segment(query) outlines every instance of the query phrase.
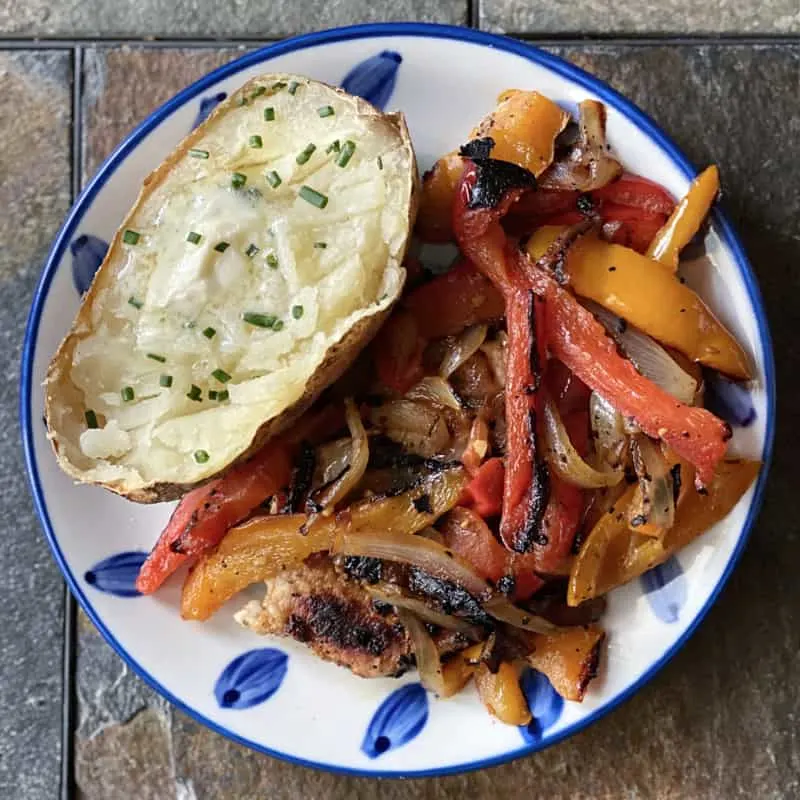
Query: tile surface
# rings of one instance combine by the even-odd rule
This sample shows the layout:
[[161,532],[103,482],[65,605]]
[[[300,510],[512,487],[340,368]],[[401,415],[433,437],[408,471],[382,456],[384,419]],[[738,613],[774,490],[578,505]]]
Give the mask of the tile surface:
[[51,798],[56,795],[59,779],[62,676],[63,584],[34,515],[25,476],[19,435],[17,390],[23,330],[34,287],[51,241],[70,204],[71,55],[67,52],[0,51],[0,128],[3,132],[3,145],[0,149],[0,298],[0,369],[10,390],[0,408],[0,528],[3,538],[0,561],[0,709],[0,797]]
[[142,0],[136,3],[105,0],[11,0],[0,6],[0,32],[10,35],[31,37],[38,36],[176,38],[194,38],[218,39],[239,37],[248,39],[275,38],[319,29],[364,22],[395,21],[410,20],[462,24],[466,21],[467,0],[303,0],[276,0],[213,2],[205,0]]
[[[792,458],[800,446],[796,409],[800,403],[800,351],[794,345],[800,287],[800,200],[794,144],[800,134],[800,46],[689,45],[677,47],[610,45],[560,48],[556,51],[607,80],[653,115],[699,165],[715,160],[721,166],[727,206],[739,227],[761,284],[773,332],[781,380],[779,441],[764,510],[742,561],[721,598],[690,642],[653,682],[614,713],[580,735],[533,757],[480,773],[426,781],[382,782],[321,774],[256,755],[213,734],[166,705],[131,675],[86,622],[81,627],[78,663],[79,727],[76,735],[77,779],[83,798],[127,800],[133,780],[141,797],[210,800],[315,797],[374,798],[490,798],[512,796],[567,798],[794,798],[800,796],[800,744],[797,731],[800,697],[796,675],[800,640],[800,587],[790,566],[800,562],[800,523],[790,512],[796,473]],[[84,143],[88,172],[150,107],[206,69],[232,57],[233,52],[153,50],[125,52],[98,50],[87,53]]]
[[480,0],[480,24],[483,29],[522,34],[556,34],[571,33],[582,36],[594,34],[676,34],[680,35],[717,34],[795,34],[800,32],[800,6],[796,0],[773,0],[757,4],[749,0],[711,0],[704,2],[688,0],[586,0],[579,2],[552,2],[548,0]]

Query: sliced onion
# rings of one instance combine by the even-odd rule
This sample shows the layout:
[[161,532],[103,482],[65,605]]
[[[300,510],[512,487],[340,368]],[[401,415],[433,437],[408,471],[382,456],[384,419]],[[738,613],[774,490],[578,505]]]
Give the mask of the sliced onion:
[[442,697],[452,696],[445,683],[441,660],[435,643],[422,622],[415,615],[404,609],[398,609],[398,616],[401,622],[408,632],[411,639],[420,680],[423,686],[428,690]]
[[661,535],[673,525],[675,508],[672,476],[669,471],[669,467],[659,446],[646,436],[640,435],[632,439],[631,446],[634,466],[640,482],[629,510],[629,524],[635,529],[643,529],[642,532]]
[[579,118],[580,140],[567,156],[556,161],[552,165],[541,177],[539,183],[542,188],[575,190],[585,192],[601,188],[616,179],[622,172],[622,164],[610,155],[606,139],[606,117],[604,105],[598,101],[588,100],[579,103]]
[[459,412],[463,410],[462,406],[449,383],[440,376],[427,376],[421,380],[404,395],[405,399],[413,401],[428,401],[444,408],[448,408]]
[[507,597],[501,594],[496,594],[482,605],[484,610],[492,617],[513,627],[535,633],[551,633],[560,629],[544,618],[511,604]]
[[491,594],[491,590],[484,580],[446,548],[430,539],[404,533],[366,531],[357,533],[344,532],[336,540],[333,553],[369,557],[412,565],[435,578],[451,582],[459,586],[479,600],[488,598]]
[[[352,491],[361,480],[366,470],[369,459],[369,447],[368,438],[359,413],[352,398],[345,398],[345,405],[346,420],[351,436],[351,447],[346,466],[333,482],[326,485],[312,495],[313,502],[323,510],[333,509],[339,503]],[[309,518],[308,526],[310,527],[315,515]]]
[[409,452],[426,457],[432,457],[442,454],[449,449],[451,436],[444,417],[428,403],[401,399],[391,401],[370,411],[370,420],[377,426],[391,439],[403,445]]
[[482,638],[483,630],[478,626],[474,625],[463,619],[442,612],[429,606],[424,600],[404,595],[399,588],[389,585],[366,585],[364,588],[371,597],[400,609],[404,609],[410,611],[420,619],[445,629],[459,632],[474,639]]
[[547,397],[544,404],[544,420],[545,426],[546,456],[548,462],[555,473],[564,480],[576,486],[587,489],[594,489],[617,485],[622,479],[624,474],[622,470],[608,471],[599,471],[587,464],[573,446],[559,413],[551,399]]
[[448,346],[440,367],[439,373],[442,378],[447,379],[479,349],[486,339],[488,328],[485,324],[479,324],[468,327],[456,337],[454,343]]
[[484,354],[488,361],[496,382],[501,388],[505,388],[506,376],[506,348],[507,336],[504,332],[500,332],[495,339],[484,342],[480,349]]
[[321,444],[316,450],[316,460],[314,480],[314,487],[317,488],[333,481],[349,466],[352,448],[352,441],[349,436]]
[[698,384],[693,377],[683,370],[661,345],[649,336],[625,323],[612,313],[598,304],[587,301],[586,305],[615,339],[630,360],[641,374],[684,403],[693,404]]
[[617,469],[623,466],[624,458],[627,442],[622,415],[604,398],[596,392],[592,392],[589,403],[591,424],[598,463],[609,465],[612,469]]

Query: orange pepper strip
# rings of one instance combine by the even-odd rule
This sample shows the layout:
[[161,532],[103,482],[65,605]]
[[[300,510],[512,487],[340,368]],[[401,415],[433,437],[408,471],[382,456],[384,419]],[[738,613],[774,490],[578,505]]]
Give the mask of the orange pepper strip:
[[[621,245],[609,244],[592,235],[587,235],[580,238],[569,250],[567,257],[567,270],[572,288],[579,295],[595,301],[662,343],[679,351],[689,358],[738,379],[749,379],[751,375],[747,357],[739,344],[692,289],[678,281],[669,271],[655,266],[653,260]],[[527,252],[536,261],[564,228],[545,226],[536,231],[528,243]]]
[[695,178],[688,191],[654,239],[647,252],[648,257],[666,266],[673,273],[677,271],[680,252],[696,234],[707,215],[719,191],[719,174],[717,166],[712,165]]

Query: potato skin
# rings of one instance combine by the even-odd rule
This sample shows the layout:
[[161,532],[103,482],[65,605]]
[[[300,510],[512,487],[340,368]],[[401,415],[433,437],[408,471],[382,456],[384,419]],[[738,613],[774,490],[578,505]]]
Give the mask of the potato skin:
[[[384,119],[397,130],[410,157],[411,183],[407,233],[403,251],[397,255],[397,264],[402,264],[416,217],[419,199],[419,179],[415,155],[404,116],[400,113],[385,114],[361,98],[349,95],[339,88],[293,74],[275,73],[256,77],[244,85],[213,111],[206,121],[192,131],[160,165],[144,180],[137,199],[115,234],[103,263],[97,272],[68,333],[53,356],[43,383],[45,395],[45,419],[50,439],[59,467],[78,482],[98,485],[132,501],[140,503],[153,503],[177,500],[190,490],[218,477],[237,464],[248,459],[270,439],[293,424],[313,403],[324,389],[340,377],[369,343],[390,313],[402,290],[402,280],[397,295],[388,307],[358,322],[338,341],[328,348],[321,364],[308,381],[302,398],[260,426],[248,447],[222,470],[199,481],[187,483],[158,482],[131,489],[122,481],[103,482],[87,480],[84,473],[67,458],[59,445],[59,434],[53,423],[64,393],[71,387],[70,371],[75,347],[81,337],[91,330],[91,314],[94,300],[105,276],[104,271],[121,246],[123,233],[135,212],[169,174],[171,170],[203,135],[206,127],[235,104],[239,97],[248,94],[253,86],[265,83],[296,80],[315,83],[334,92],[354,106],[359,115]],[[401,268],[403,282],[406,272]]]

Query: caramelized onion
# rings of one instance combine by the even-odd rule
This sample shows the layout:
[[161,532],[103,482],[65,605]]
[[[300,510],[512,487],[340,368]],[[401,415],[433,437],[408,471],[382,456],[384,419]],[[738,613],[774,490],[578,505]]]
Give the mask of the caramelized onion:
[[377,426],[391,439],[403,445],[409,452],[426,457],[433,457],[446,452],[450,444],[451,436],[445,420],[441,413],[425,402],[415,402],[404,398],[391,401],[370,411],[370,420]]
[[439,375],[446,380],[482,346],[486,338],[488,330],[486,324],[476,324],[467,328],[453,340],[452,346],[448,343],[446,351],[439,370]]
[[622,415],[604,398],[593,391],[590,397],[590,419],[594,441],[595,451],[598,463],[608,465],[613,469],[617,469],[623,466],[627,442]]
[[492,617],[513,627],[535,633],[549,633],[560,629],[547,620],[512,604],[505,595],[496,594],[483,604],[484,611]]
[[673,482],[668,465],[658,445],[646,436],[640,435],[632,439],[631,450],[639,484],[628,512],[629,525],[634,529],[647,533],[662,535],[673,525],[675,510]]
[[596,470],[587,464],[573,446],[559,413],[551,399],[546,397],[544,405],[544,413],[546,452],[546,459],[555,473],[564,480],[576,486],[587,489],[602,488],[618,484],[623,477],[623,470],[607,471]]
[[404,399],[414,401],[422,400],[430,402],[444,408],[448,408],[458,412],[462,411],[462,406],[449,383],[440,376],[427,376],[421,380],[405,394]]
[[403,594],[399,588],[390,584],[384,585],[365,585],[365,589],[370,596],[379,601],[393,606],[398,609],[403,609],[411,612],[423,621],[445,629],[459,632],[474,639],[482,638],[483,630],[478,626],[474,625],[463,619],[442,612],[433,608],[421,599]]

